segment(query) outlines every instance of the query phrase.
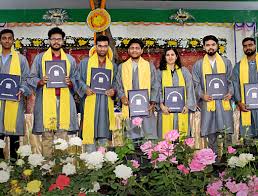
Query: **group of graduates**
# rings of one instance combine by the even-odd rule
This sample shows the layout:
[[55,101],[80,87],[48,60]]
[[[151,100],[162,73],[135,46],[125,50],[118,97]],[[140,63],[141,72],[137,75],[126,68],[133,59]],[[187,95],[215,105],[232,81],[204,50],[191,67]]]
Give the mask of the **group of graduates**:
[[[232,102],[236,103],[241,111],[240,130],[242,136],[253,138],[258,136],[258,110],[248,110],[245,104],[244,91],[244,83],[258,83],[258,68],[255,39],[248,37],[242,41],[243,49],[245,55],[242,60],[233,67],[230,60],[218,54],[218,39],[212,35],[204,36],[203,41],[203,47],[206,53],[204,57],[196,62],[193,67],[192,74],[181,64],[179,54],[175,48],[165,48],[158,70],[150,63],[141,57],[144,45],[140,39],[131,39],[128,45],[128,51],[129,59],[118,66],[112,60],[112,52],[109,46],[109,37],[102,35],[97,37],[95,46],[90,50],[89,57],[85,58],[77,66],[74,58],[63,51],[65,34],[60,28],[56,27],[49,30],[48,35],[50,46],[48,50],[37,55],[30,69],[25,57],[12,49],[14,41],[14,34],[12,30],[6,28],[0,32],[0,42],[2,49],[0,56],[0,73],[20,75],[20,86],[17,101],[0,100],[0,127],[1,139],[9,135],[11,157],[16,157],[16,151],[19,146],[18,137],[24,135],[24,113],[25,107],[23,98],[30,95],[34,91],[36,97],[34,111],[33,134],[42,134],[42,154],[47,157],[51,156],[54,137],[61,138],[67,140],[69,133],[76,134],[81,128],[81,136],[88,152],[96,150],[96,146],[107,145],[116,126],[114,108],[114,97],[118,97],[122,105],[122,116],[125,121],[125,135],[136,143],[142,138],[154,139],[163,138],[166,133],[173,129],[178,129],[181,137],[191,137],[190,113],[200,110],[201,114],[201,136],[208,138],[208,146],[217,152],[217,139],[219,135],[223,135],[228,143],[231,143],[231,135],[234,131],[233,121]],[[129,117],[129,109],[128,90],[147,89],[149,94],[149,116],[143,118],[142,126],[135,125]],[[46,84],[49,79],[46,75],[45,61],[62,60],[66,62],[67,75],[65,79],[67,87],[63,88],[47,88]],[[207,94],[205,74],[216,74],[225,73],[228,85],[228,92],[222,100],[213,100],[212,96]],[[171,113],[164,103],[164,87],[183,86],[185,93],[185,105],[181,113]],[[95,93],[91,87],[91,74],[92,68],[102,68],[111,70],[112,87],[103,94]],[[73,96],[76,92],[81,98],[81,126],[79,129],[76,106]],[[156,110],[158,115],[153,115]]]

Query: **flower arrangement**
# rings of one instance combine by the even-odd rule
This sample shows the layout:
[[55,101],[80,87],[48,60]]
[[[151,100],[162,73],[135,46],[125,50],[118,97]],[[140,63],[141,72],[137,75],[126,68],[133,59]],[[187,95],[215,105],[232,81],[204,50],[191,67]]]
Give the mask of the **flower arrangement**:
[[[115,152],[103,147],[98,148],[96,152],[86,153],[81,153],[82,142],[79,137],[72,137],[67,141],[60,139],[54,140],[54,148],[53,157],[47,159],[40,154],[32,153],[30,145],[19,146],[18,153],[19,157],[15,163],[0,161],[0,187],[2,195],[103,195],[154,195],[182,195],[209,195],[213,196],[224,195],[250,196],[257,195],[258,188],[257,165],[257,154],[250,153],[248,148],[236,148],[229,145],[225,151],[225,162],[220,164],[221,168],[216,170],[217,155],[209,148],[199,149],[194,148],[194,138],[187,138],[183,141],[179,140],[180,134],[177,130],[171,130],[165,134],[164,139],[159,141],[151,140],[144,141],[139,147],[140,155],[137,151],[137,146],[130,140],[126,140],[125,145],[116,148]],[[0,147],[4,147],[4,141],[0,139]]]

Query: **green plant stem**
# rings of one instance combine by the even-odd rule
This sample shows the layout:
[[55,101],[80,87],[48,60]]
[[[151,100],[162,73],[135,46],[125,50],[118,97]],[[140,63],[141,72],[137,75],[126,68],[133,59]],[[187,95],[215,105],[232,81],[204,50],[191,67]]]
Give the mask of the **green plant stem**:
[[142,190],[149,196],[151,196],[151,194],[142,186],[138,183],[135,183],[136,187],[137,186]]

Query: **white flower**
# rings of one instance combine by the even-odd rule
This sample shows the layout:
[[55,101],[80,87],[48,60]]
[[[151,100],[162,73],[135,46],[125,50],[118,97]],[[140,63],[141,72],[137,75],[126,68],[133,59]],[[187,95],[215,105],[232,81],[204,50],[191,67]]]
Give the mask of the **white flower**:
[[102,167],[104,160],[104,156],[101,152],[95,151],[97,152],[93,152],[87,155],[86,155],[85,159],[86,165],[87,165],[89,169],[94,169],[98,170],[98,169],[102,168]]
[[87,154],[87,152],[85,153],[80,154],[80,159],[86,161],[87,159],[88,152]]
[[233,156],[228,160],[228,164],[231,168],[235,168],[236,164],[239,160],[239,158],[235,156]]
[[63,166],[62,170],[62,174],[63,173],[67,176],[72,175],[76,173],[76,169],[74,165],[70,163],[67,163],[67,164]]
[[45,165],[42,165],[41,169],[43,169],[49,171],[50,171],[51,167],[51,165],[47,164],[43,164]]
[[6,143],[5,142],[4,140],[0,139],[0,148],[5,148]]
[[29,164],[30,164],[34,167],[38,166],[39,164],[39,166],[42,165],[43,160],[44,162],[44,157],[40,154],[31,154],[28,158],[28,160]]
[[55,140],[54,141],[55,149],[62,150],[64,150],[68,148],[68,143],[63,139],[59,138]]
[[116,40],[116,45],[114,46],[118,47],[121,43],[121,40]]
[[114,164],[118,159],[118,155],[114,152],[113,151],[109,151],[105,153],[105,160]]
[[81,138],[77,137],[72,137],[69,141],[69,145],[72,146],[82,146],[82,142]]
[[132,170],[131,168],[126,166],[126,165],[121,164],[121,165],[116,166],[114,172],[115,173],[117,178],[121,178],[125,180],[126,180],[132,176]]
[[244,168],[242,167],[246,167],[245,166],[247,163],[248,162],[244,159],[242,159],[238,158],[238,162],[236,162],[236,166],[239,167]]
[[26,39],[22,39],[21,42],[23,45],[30,45],[31,41],[30,43],[30,40]]
[[94,40],[89,40],[89,44],[90,46],[94,46]]
[[8,181],[10,177],[10,173],[7,171],[1,170],[0,173],[0,183],[4,183]]
[[55,165],[55,161],[49,161],[49,162],[41,166],[41,170],[42,169],[46,170],[50,172],[52,167]]
[[248,162],[253,161],[255,160],[255,156],[254,158],[253,154],[247,153],[243,153],[239,155],[239,159],[245,159],[247,163]]
[[92,183],[93,187],[93,189],[91,189],[87,192],[99,192],[97,191],[101,188],[100,187],[99,183],[95,181],[95,182]]
[[75,43],[74,39],[73,39],[69,37],[67,38],[65,39],[67,40],[65,40],[67,44],[74,44]]
[[25,163],[22,159],[18,159],[16,162],[17,167],[18,166],[21,166]]
[[0,168],[4,170],[8,170],[9,167],[8,166],[6,162],[2,161],[0,163]]
[[31,146],[29,145],[22,145],[24,146],[20,146],[18,150],[17,149],[17,153],[22,157],[25,157],[30,155],[31,153],[32,155]]
[[165,44],[165,41],[161,39],[160,39],[158,40],[157,41],[158,45],[161,46]]
[[65,160],[61,160],[62,163],[73,163],[74,159],[75,158],[69,157],[68,156]]

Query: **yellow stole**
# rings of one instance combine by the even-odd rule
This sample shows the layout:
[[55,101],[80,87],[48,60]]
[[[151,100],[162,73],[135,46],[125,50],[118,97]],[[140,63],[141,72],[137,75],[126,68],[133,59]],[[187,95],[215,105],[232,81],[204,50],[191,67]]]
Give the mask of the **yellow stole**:
[[[96,98],[96,94],[89,96],[86,97],[84,108],[83,130],[82,137],[83,135],[83,144],[93,144],[94,142],[94,126],[95,112]],[[98,56],[96,52],[92,57],[89,58],[87,70],[87,79],[86,83],[89,87],[90,86],[91,78],[91,68],[98,68],[99,66]],[[109,122],[109,129],[111,130],[115,130],[116,128],[115,122],[114,107],[114,103],[111,97],[108,97],[108,102]],[[111,61],[110,61],[108,57],[106,57],[106,69],[112,70],[111,71],[111,81],[113,77],[113,65]]]
[[[207,53],[204,57],[202,67],[203,77],[204,83],[204,87],[206,93],[206,79],[205,75],[208,74],[212,74],[212,70]],[[224,62],[221,56],[217,53],[216,52],[216,57],[217,73],[226,73],[226,67]],[[211,101],[207,102],[207,111],[215,111],[216,109],[216,103],[214,99],[213,101]],[[230,102],[225,100],[222,100],[223,109],[226,111],[230,110],[231,109]]]
[[[6,131],[14,133],[16,132],[16,124],[18,112],[19,102],[11,101],[5,101],[4,121],[4,127]],[[21,76],[20,60],[19,55],[19,54],[13,50],[11,50],[12,56],[10,66],[9,74],[13,75],[17,75]],[[2,100],[1,102],[0,100],[0,108],[1,106]]]
[[[245,55],[240,62],[240,71],[239,69],[240,77],[239,75],[240,82],[241,103],[245,103],[244,85],[245,84],[249,83],[249,66],[247,56]],[[251,113],[250,111],[248,112],[241,112],[242,124],[242,126],[250,126],[251,124]],[[258,54],[256,54],[256,60],[257,72],[258,70]]]
[[[180,113],[178,113],[178,129],[180,132],[180,140],[187,136],[188,128],[188,113],[184,114]],[[175,129],[174,128],[173,121],[174,123],[174,114],[172,113],[168,114],[170,115],[162,114],[162,138],[164,138],[165,134],[171,130]],[[162,73],[162,84],[163,98],[164,96],[164,88],[173,86],[173,79],[171,74],[171,70],[167,68],[167,70],[163,70]],[[180,86],[184,87],[185,97],[185,101],[187,101],[186,90],[185,80],[182,73],[182,69],[180,68],[176,65],[176,72],[178,76],[179,80],[179,82],[178,86]]]
[[[151,84],[151,73],[150,66],[149,62],[140,57],[139,61],[138,62],[138,71],[139,85],[139,89],[148,89],[149,94],[150,96]],[[120,66],[122,66],[122,79],[125,95],[127,98],[128,96],[128,90],[132,90],[132,80],[133,72],[132,63],[132,59],[130,58]],[[124,119],[129,118],[129,111],[128,106],[122,105],[122,115]]]
[[[57,130],[57,124],[56,101],[55,88],[46,88],[46,85],[44,85],[43,90],[43,122],[44,128],[52,130]],[[70,92],[69,88],[60,88],[60,124],[59,128],[65,130],[69,130],[70,126]],[[50,47],[43,55],[42,60],[42,73],[44,77],[46,75],[45,68],[45,61],[51,61],[52,59],[52,51]],[[67,76],[69,76],[70,72],[70,66],[71,68],[70,62],[67,57],[67,56],[63,50],[62,48],[61,50],[61,60],[65,60],[66,64]]]

